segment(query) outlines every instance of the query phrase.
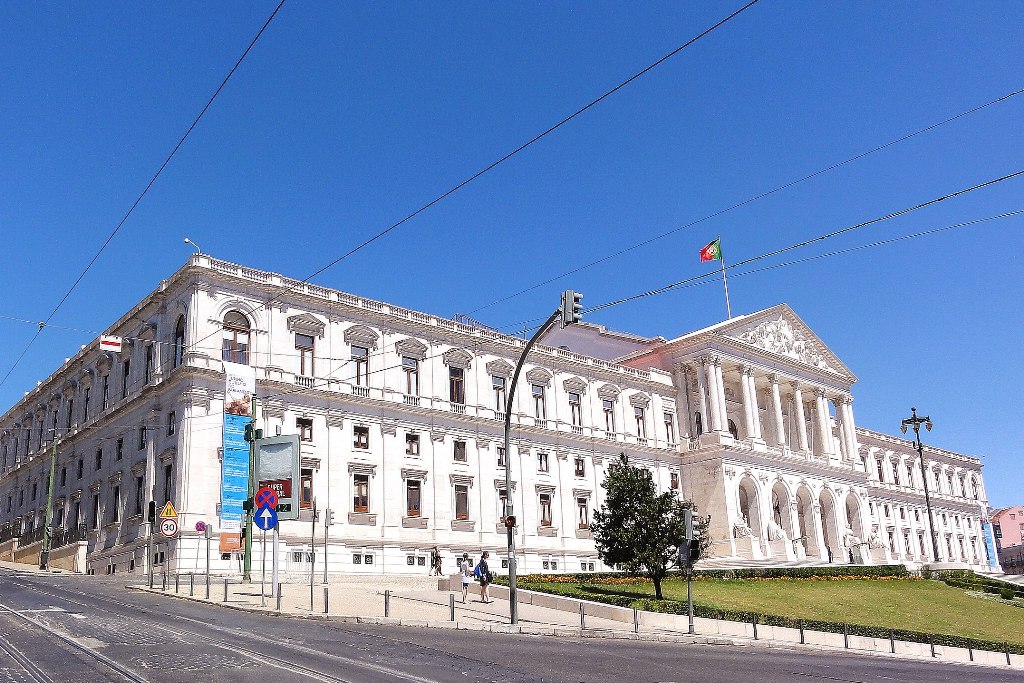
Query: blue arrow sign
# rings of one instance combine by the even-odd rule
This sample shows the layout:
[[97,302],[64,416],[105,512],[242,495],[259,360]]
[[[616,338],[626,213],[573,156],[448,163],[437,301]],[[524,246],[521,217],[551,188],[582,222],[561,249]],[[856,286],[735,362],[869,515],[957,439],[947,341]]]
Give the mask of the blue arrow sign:
[[259,508],[254,517],[254,522],[257,527],[264,531],[272,530],[278,524],[278,517],[276,511],[266,505]]

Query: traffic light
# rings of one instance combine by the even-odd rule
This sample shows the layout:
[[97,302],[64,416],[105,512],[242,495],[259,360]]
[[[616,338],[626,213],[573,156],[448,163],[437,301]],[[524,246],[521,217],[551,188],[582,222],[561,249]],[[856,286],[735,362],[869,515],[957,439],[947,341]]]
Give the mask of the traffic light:
[[244,440],[247,442],[254,442],[254,423],[249,421],[244,427]]
[[504,523],[507,528],[514,528],[516,525],[516,520],[515,516],[508,516],[504,518]]
[[156,505],[155,501],[150,500],[148,504],[148,513],[147,518],[150,523],[155,523],[156,519]]
[[325,526],[330,526],[333,524],[334,512],[332,509],[327,509],[325,512]]
[[580,322],[582,315],[582,306],[581,302],[583,295],[572,290],[565,290],[561,296],[561,327],[565,327],[572,324]]
[[688,542],[688,557],[690,566],[696,563],[700,555],[700,545],[698,540],[695,539]]

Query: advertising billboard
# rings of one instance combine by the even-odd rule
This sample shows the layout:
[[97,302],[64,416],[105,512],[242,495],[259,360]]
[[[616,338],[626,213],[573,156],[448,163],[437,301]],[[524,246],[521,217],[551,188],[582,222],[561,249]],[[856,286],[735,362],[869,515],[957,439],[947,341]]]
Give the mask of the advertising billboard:
[[249,462],[249,445],[244,438],[245,428],[253,419],[252,413],[253,399],[255,392],[255,372],[252,367],[224,361],[223,365],[226,379],[223,418],[223,443],[220,526],[220,553],[230,552],[241,548],[241,533],[244,516],[243,505],[248,496]]
[[279,520],[284,521],[298,519],[300,489],[299,474],[299,459],[300,449],[299,436],[295,434],[282,436],[264,438],[257,441],[255,457],[258,487],[265,486],[274,490],[278,495],[279,500],[277,510]]

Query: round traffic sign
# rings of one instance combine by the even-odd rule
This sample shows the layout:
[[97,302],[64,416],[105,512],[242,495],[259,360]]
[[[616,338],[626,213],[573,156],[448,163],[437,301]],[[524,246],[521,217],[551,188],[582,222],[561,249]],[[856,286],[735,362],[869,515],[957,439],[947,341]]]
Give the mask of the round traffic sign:
[[176,518],[167,518],[160,521],[160,533],[166,537],[172,537],[176,535],[178,531],[178,523]]
[[254,497],[256,508],[268,507],[272,509],[276,509],[278,502],[278,495],[276,491],[268,487],[264,486],[259,489]]
[[195,525],[195,530],[200,533],[204,532],[206,528],[206,523],[203,521],[198,521]]

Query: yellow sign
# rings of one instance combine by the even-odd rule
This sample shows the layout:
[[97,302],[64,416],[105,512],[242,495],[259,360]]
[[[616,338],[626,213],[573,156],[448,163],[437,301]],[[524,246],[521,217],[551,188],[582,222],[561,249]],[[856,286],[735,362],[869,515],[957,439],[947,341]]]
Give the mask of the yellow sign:
[[170,501],[167,501],[161,512],[159,516],[164,519],[175,518],[178,516],[176,511],[174,507]]

